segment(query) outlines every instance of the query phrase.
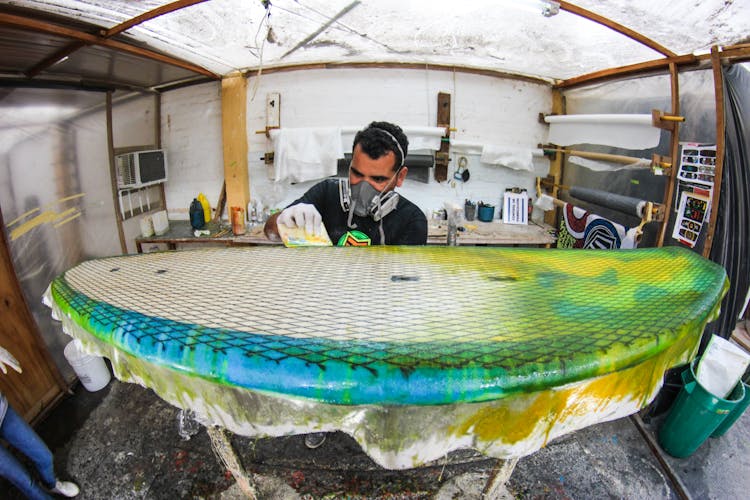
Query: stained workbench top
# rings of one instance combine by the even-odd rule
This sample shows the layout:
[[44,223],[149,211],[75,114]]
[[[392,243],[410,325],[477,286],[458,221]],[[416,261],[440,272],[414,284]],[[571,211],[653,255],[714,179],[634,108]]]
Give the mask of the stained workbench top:
[[[543,246],[553,245],[556,241],[554,228],[544,223],[531,222],[527,225],[504,224],[500,221],[487,222],[475,221],[467,222],[460,225],[465,229],[457,233],[457,241],[459,245],[498,245]],[[175,249],[178,244],[193,244],[220,243],[228,246],[241,245],[281,245],[281,242],[270,241],[263,233],[263,224],[258,224],[248,227],[246,234],[235,237],[228,226],[211,221],[203,228],[210,231],[209,235],[196,236],[188,220],[169,220],[169,231],[163,234],[136,238],[135,243],[140,254],[144,243],[152,243],[167,244],[170,249]],[[428,245],[447,245],[447,221],[430,221],[428,228]]]
[[[501,221],[497,220],[492,222],[466,221],[458,225],[465,230],[457,232],[457,245],[507,245],[530,246],[548,246],[556,243],[555,229],[549,225],[532,221],[528,224],[506,224]],[[447,221],[430,221],[428,232],[428,244],[446,244],[447,240],[448,225]]]

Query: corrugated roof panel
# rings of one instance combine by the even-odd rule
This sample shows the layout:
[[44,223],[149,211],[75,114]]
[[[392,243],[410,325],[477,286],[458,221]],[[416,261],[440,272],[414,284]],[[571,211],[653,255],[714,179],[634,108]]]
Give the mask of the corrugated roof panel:
[[14,73],[19,70],[24,71],[31,69],[36,63],[51,55],[69,43],[69,39],[61,37],[40,34],[18,29],[0,26],[0,72],[7,73]]
[[99,46],[88,46],[70,55],[68,59],[56,65],[49,71],[41,73],[43,76],[60,75],[70,77],[80,76],[82,80],[86,80],[93,83],[100,82],[114,81],[126,86],[143,87],[149,88],[160,85],[164,82],[173,82],[195,77],[194,72],[177,67],[163,64],[153,60],[107,49]]

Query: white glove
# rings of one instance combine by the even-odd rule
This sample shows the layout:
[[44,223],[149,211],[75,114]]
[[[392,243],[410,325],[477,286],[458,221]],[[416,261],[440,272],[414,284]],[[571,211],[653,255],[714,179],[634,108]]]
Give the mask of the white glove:
[[277,220],[277,224],[283,224],[291,228],[297,227],[304,228],[305,232],[317,236],[318,230],[322,222],[322,217],[314,205],[310,204],[301,203],[289,207],[282,211]]
[[4,348],[0,347],[0,369],[2,369],[3,373],[7,375],[7,369],[5,365],[7,364],[19,373],[23,373],[19,363],[13,355]]

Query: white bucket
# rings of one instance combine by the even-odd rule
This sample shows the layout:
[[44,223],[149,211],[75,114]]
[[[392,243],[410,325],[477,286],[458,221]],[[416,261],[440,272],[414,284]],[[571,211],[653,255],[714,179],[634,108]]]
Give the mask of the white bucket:
[[64,350],[64,356],[72,367],[86,389],[91,392],[97,391],[105,387],[111,379],[111,375],[102,357],[87,354],[83,351],[79,340],[75,339],[67,344]]

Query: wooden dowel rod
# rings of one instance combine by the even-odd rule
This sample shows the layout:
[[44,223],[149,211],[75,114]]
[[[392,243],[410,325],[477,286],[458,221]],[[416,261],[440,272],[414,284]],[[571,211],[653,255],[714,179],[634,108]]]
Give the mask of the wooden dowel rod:
[[584,158],[609,161],[625,164],[632,164],[641,161],[642,159],[633,157],[603,153],[582,151],[559,148],[549,149],[551,148],[544,148],[545,151],[552,151],[574,156],[579,156]]

